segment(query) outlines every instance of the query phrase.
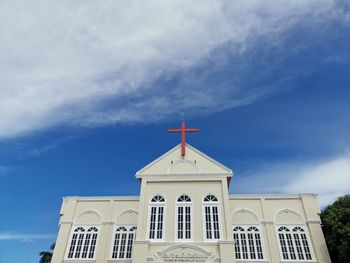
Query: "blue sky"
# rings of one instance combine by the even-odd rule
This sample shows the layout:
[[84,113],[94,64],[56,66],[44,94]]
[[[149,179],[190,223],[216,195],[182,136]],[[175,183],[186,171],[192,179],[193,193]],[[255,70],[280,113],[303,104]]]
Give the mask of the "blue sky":
[[231,183],[231,193],[293,193],[308,192],[317,193],[322,207],[330,203],[337,197],[350,192],[350,88],[350,5],[348,1],[324,1],[308,0],[296,1],[155,1],[142,3],[134,1],[32,1],[25,3],[13,0],[0,3],[0,208],[0,263],[38,262],[38,252],[46,249],[55,241],[62,197],[72,195],[139,195],[139,183],[134,177],[135,172],[180,142],[180,136],[166,133],[167,128],[178,128],[183,113],[188,126],[200,128],[201,132],[188,135],[188,142],[205,153],[234,170],[235,176]]

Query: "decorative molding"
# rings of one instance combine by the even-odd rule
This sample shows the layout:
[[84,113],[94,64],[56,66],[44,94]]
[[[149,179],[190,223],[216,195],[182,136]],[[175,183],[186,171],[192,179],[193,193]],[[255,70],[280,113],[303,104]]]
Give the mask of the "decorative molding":
[[224,174],[220,174],[216,173],[217,174],[210,173],[206,174],[202,173],[196,173],[198,174],[191,173],[193,174],[171,174],[171,176],[168,174],[147,175],[146,177],[149,182],[162,180],[163,181],[171,182],[182,181],[186,180],[187,181],[204,181],[202,180],[211,181],[220,181],[225,180],[228,176]]
[[132,243],[137,244],[144,244],[149,245],[151,242],[147,240],[136,240]]
[[[274,216],[274,220],[277,224],[277,218],[279,214],[286,213],[292,213],[299,217],[299,219],[303,222],[301,223],[305,223],[306,221],[304,217],[298,212],[292,209],[286,208],[285,209],[277,210],[279,211],[275,212]],[[292,221],[291,223],[293,223]]]
[[80,218],[82,216],[85,214],[94,214],[98,216],[99,217],[99,221],[101,222],[103,221],[102,216],[100,212],[94,209],[89,209],[87,210],[86,210],[82,212],[73,219],[74,224],[76,224],[76,223]]
[[147,260],[152,261],[157,261],[161,260],[164,262],[197,262],[196,259],[198,259],[198,262],[209,262],[217,262],[218,256],[213,252],[207,251],[200,247],[195,246],[186,244],[181,244],[179,245],[171,246],[159,252],[155,252],[152,257]]
[[321,224],[322,223],[321,220],[306,220],[306,223],[309,224]]
[[172,169],[177,165],[182,163],[186,163],[192,165],[196,172],[192,174],[196,174],[196,175],[200,174],[200,171],[197,165],[193,161],[186,159],[181,159],[179,160],[178,160],[172,163],[171,164],[168,168],[166,174],[171,174]]
[[303,194],[231,194],[229,195],[229,199],[264,199],[268,200],[281,199],[299,199],[302,197],[317,197],[317,194],[305,194],[301,193]]
[[60,224],[73,224],[73,221],[71,220],[64,220],[60,221]]
[[[163,246],[167,247],[172,246],[183,244],[182,241],[134,241],[134,243],[135,245],[135,242],[139,242],[139,244],[145,244],[141,242],[150,242],[146,244],[149,244],[153,246]],[[217,245],[218,245],[218,240],[212,240],[214,241],[198,242],[190,242],[188,243],[194,246],[198,246],[202,247],[206,246],[211,247]]]
[[81,259],[70,259],[68,260],[63,260],[64,263],[83,263],[81,262],[88,263],[93,263],[97,262],[97,260],[93,260]]
[[274,221],[272,220],[263,220],[259,222],[262,224],[274,224]]
[[239,208],[232,212],[231,216],[231,220],[233,221],[235,220],[233,220],[235,215],[241,212],[242,213],[247,213],[251,214],[255,219],[257,224],[258,223],[260,222],[258,215],[251,210],[246,208]]
[[236,242],[233,240],[223,240],[216,242],[220,245],[221,244],[233,244]]
[[111,225],[116,223],[113,221],[104,221],[100,223],[103,225],[106,225],[110,224]]
[[65,200],[75,200],[84,202],[85,201],[139,201],[140,197],[141,196],[67,196],[62,198]]

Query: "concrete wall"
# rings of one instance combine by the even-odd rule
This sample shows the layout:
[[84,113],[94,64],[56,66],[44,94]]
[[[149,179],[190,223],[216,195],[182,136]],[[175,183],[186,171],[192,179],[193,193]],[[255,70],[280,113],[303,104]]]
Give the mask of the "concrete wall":
[[[202,249],[223,262],[229,258],[229,262],[234,262],[232,235],[232,226],[248,224],[258,226],[263,240],[263,245],[265,260],[261,262],[280,262],[281,258],[277,239],[276,226],[281,225],[303,225],[309,234],[314,262],[320,262],[324,263],[331,262],[320,225],[318,202],[315,195],[227,195],[224,184],[225,180],[217,180],[210,182],[200,181],[185,182],[181,181],[173,182],[170,189],[165,182],[143,182],[144,202],[139,202],[138,197],[68,197],[63,200],[60,223],[60,228],[52,263],[67,262],[77,262],[73,260],[65,260],[69,239],[74,226],[83,225],[98,225],[100,231],[98,240],[96,258],[93,262],[113,262],[110,257],[115,225],[124,224],[138,224],[137,237],[134,247],[134,262],[140,263],[145,262],[158,262],[153,260],[158,253],[175,246],[183,244],[182,240],[178,243],[175,236],[175,214],[176,200],[179,195],[186,193],[192,198],[193,212],[193,228],[194,238],[187,245]],[[208,191],[218,197],[220,202],[221,224],[222,241],[206,242],[203,237],[202,198]],[[162,194],[166,200],[165,221],[166,219],[164,241],[152,242],[147,240],[148,214],[148,202],[154,194]],[[228,209],[225,208],[225,194],[228,200]]]

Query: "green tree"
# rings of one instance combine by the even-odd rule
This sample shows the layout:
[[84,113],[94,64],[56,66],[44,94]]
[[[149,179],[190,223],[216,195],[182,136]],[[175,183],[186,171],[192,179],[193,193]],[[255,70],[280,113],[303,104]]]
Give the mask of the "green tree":
[[53,251],[55,247],[55,243],[52,243],[50,247],[50,251],[43,251],[38,254],[41,256],[39,263],[49,263],[51,262],[52,254],[53,256]]
[[333,263],[350,263],[350,195],[346,195],[338,198],[334,203],[323,210],[321,214],[322,226],[325,237],[330,255]]

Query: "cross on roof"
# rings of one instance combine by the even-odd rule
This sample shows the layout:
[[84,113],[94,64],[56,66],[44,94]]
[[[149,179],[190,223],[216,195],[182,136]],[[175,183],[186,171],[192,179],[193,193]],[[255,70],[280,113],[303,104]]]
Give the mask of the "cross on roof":
[[182,122],[181,128],[175,129],[168,129],[168,132],[172,133],[177,132],[181,132],[182,142],[181,146],[182,158],[184,158],[185,154],[186,136],[186,132],[197,132],[200,130],[197,128],[186,128],[185,126],[185,122],[183,119]]

